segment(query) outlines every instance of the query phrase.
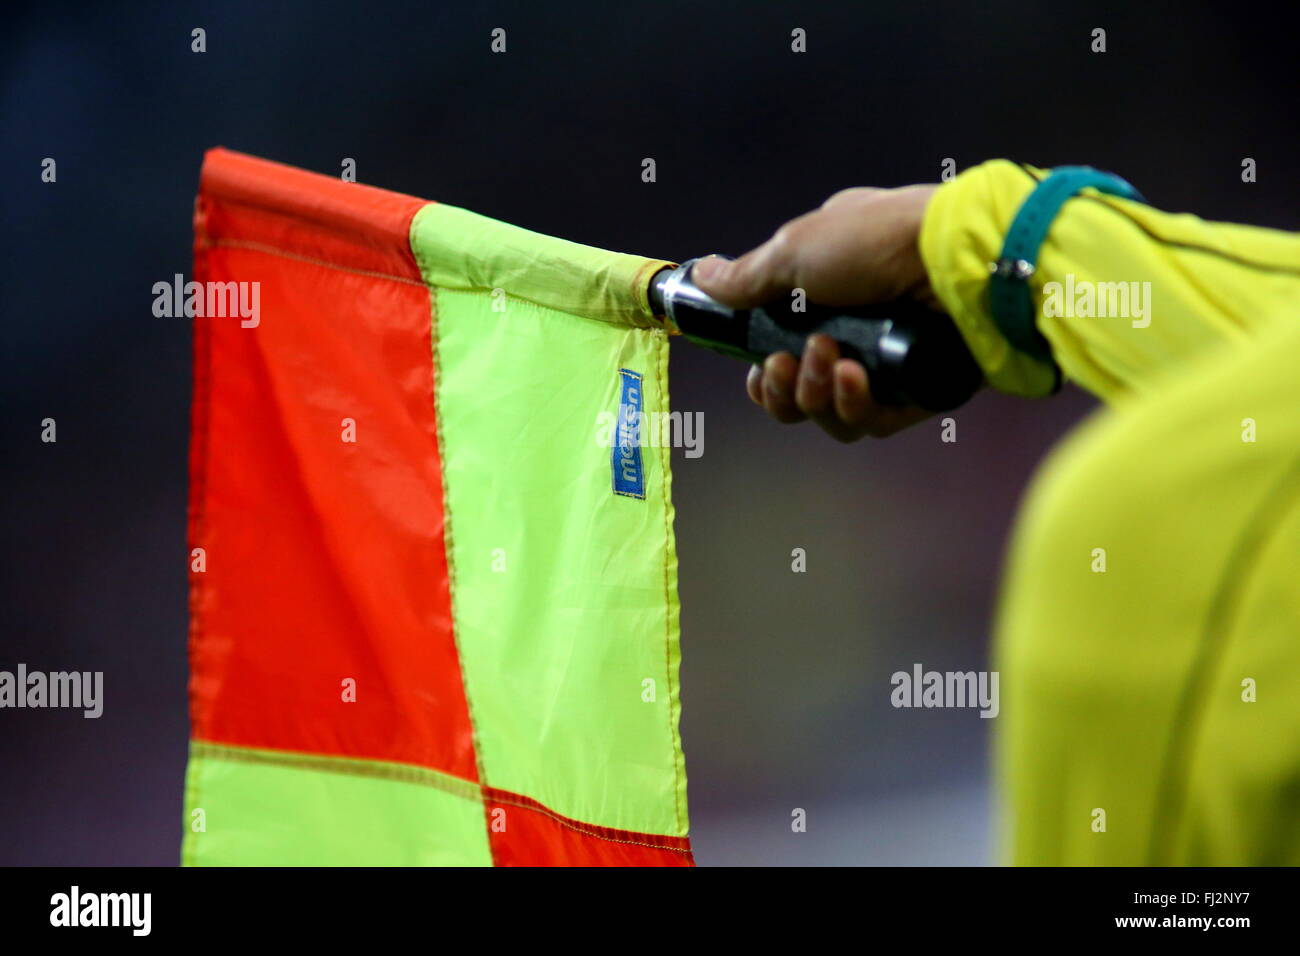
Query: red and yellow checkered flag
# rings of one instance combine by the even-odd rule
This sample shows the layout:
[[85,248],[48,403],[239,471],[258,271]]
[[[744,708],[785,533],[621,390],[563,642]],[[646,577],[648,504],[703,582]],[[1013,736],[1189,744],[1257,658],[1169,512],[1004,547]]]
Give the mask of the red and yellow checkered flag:
[[[690,864],[684,766],[678,731],[679,610],[668,449],[644,446],[624,425],[667,410],[667,336],[645,302],[648,278],[666,263],[546,238],[460,209],[301,171],[218,148],[206,156],[195,216],[195,365],[191,465],[191,748],[183,861],[192,865],[258,864]],[[213,306],[237,297],[258,307],[232,316]],[[623,438],[601,442],[601,421]]]

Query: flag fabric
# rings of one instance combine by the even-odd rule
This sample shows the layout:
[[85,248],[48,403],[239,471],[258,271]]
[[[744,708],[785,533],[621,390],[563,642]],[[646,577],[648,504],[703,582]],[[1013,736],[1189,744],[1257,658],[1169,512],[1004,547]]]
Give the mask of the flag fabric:
[[217,149],[206,155],[195,211],[194,281],[176,289],[194,320],[194,384],[190,472],[191,740],[182,858],[189,865],[690,865],[684,764],[679,735],[679,611],[668,449],[642,441],[639,424],[668,409],[667,335],[645,301],[648,280],[664,263],[542,236],[474,213]]

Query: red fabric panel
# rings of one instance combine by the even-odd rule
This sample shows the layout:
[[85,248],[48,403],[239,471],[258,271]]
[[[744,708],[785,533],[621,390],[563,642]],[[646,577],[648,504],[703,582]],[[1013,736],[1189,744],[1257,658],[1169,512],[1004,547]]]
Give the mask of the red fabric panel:
[[[260,283],[260,325],[244,329],[237,317],[195,318],[195,381],[192,434],[190,547],[206,549],[206,571],[191,573],[191,706],[194,738],[215,742],[405,762],[477,780],[470,722],[453,638],[443,531],[442,479],[437,446],[429,296],[408,248],[408,228],[423,201],[215,149],[206,157],[196,215],[195,279]],[[356,443],[342,441],[343,419],[355,420]],[[342,701],[343,680],[356,681],[356,703]]]
[[554,813],[535,800],[506,791],[484,787],[484,795],[493,861],[498,866],[695,866],[688,839],[618,830],[586,824]]
[[223,149],[208,151],[201,174],[200,200],[208,200],[207,227],[225,241],[249,241],[290,250],[296,254],[348,266],[353,269],[394,275],[419,282],[422,277],[409,249],[409,228],[412,217],[428,201],[311,172]]

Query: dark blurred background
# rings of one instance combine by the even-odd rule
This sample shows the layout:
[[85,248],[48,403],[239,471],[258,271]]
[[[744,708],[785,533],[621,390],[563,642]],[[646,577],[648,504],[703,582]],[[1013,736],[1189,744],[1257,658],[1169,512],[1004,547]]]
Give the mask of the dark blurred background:
[[[740,253],[841,187],[936,181],[946,157],[963,169],[991,157],[1097,165],[1124,174],[1158,206],[1218,218],[1297,229],[1297,84],[1292,31],[1260,5],[945,2],[552,3],[228,2],[8,5],[0,49],[2,412],[0,669],[104,670],[106,710],[98,721],[71,711],[0,711],[0,863],[169,865],[177,862],[186,743],[186,501],[190,339],[186,321],[152,317],[152,283],[190,270],[190,211],[203,149],[219,144],[333,175],[353,156],[362,182],[447,202],[585,244],[673,259],[715,251]],[[839,446],[809,427],[781,428],[758,414],[743,395],[744,367],[676,344],[671,365],[674,407],[706,413],[703,458],[674,457],[683,614],[683,724],[695,846],[700,864],[983,864],[996,860],[988,721],[971,711],[891,709],[889,675],[916,662],[943,671],[985,667],[1001,557],[1021,492],[1047,448],[1092,406],[1077,391],[1034,403],[985,394],[958,413],[958,443],[942,444],[934,422],[885,442]],[[40,442],[41,419],[57,419],[58,444]],[[57,159],[58,183],[40,182],[42,158]],[[1258,160],[1258,183],[1241,183],[1242,158]],[[507,30],[507,54],[489,52],[493,28]],[[207,53],[190,52],[192,28],[207,30]],[[1107,30],[1107,53],[1089,52],[1094,27]],[[807,573],[791,573],[791,549],[807,550]],[[642,158],[656,159],[658,182],[641,182]],[[792,29],[807,31],[807,53],[790,52]],[[792,809],[807,811],[807,833],[791,832]]]

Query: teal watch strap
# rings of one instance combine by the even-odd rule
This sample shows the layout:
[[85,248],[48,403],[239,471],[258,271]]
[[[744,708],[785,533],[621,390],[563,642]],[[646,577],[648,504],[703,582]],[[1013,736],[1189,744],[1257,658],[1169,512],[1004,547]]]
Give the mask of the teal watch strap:
[[1020,206],[1005,239],[1000,258],[990,265],[989,299],[992,316],[1001,333],[1016,349],[1052,366],[1057,376],[1057,388],[1060,383],[1060,371],[1052,357],[1050,345],[1037,327],[1032,291],[1028,281],[1035,271],[1038,255],[1052,223],[1063,204],[1085,188],[1093,187],[1104,193],[1142,202],[1146,201],[1135,188],[1122,178],[1087,166],[1068,166],[1057,168],[1041,181]]

